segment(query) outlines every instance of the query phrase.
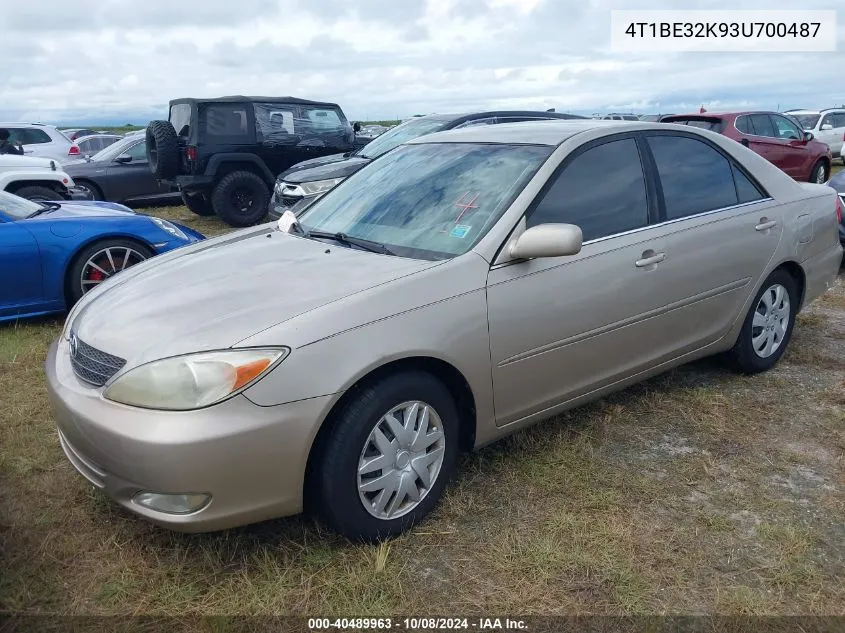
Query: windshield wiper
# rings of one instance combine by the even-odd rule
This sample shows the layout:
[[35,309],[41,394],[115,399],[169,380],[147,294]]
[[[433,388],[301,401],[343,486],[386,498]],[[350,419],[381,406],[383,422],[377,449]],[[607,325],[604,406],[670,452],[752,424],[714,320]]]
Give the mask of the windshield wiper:
[[57,210],[61,208],[60,204],[54,202],[38,201],[42,206],[40,209],[27,216],[27,219],[32,218],[45,213]]
[[392,255],[397,254],[384,244],[374,241],[347,235],[341,232],[332,232],[316,230],[305,231],[305,237],[312,238],[331,239],[348,246],[356,246],[364,250],[371,252]]

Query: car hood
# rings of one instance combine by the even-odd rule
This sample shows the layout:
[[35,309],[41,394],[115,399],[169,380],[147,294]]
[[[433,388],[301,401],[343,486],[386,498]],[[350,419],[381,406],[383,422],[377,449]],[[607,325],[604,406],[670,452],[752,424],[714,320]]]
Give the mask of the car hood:
[[[52,165],[55,161],[45,158],[41,158],[9,154],[4,154],[0,156],[0,170],[9,169],[24,169],[28,170],[35,169],[43,169],[52,170]],[[61,171],[61,166],[56,162],[56,169]]]
[[227,348],[260,331],[353,294],[424,270],[440,263],[377,254],[346,248],[336,244],[296,237],[269,228],[242,236],[238,233],[175,251],[158,262],[152,259],[127,272],[123,282],[117,277],[102,288],[73,318],[72,328],[83,341],[99,349],[127,360],[130,366],[165,357],[193,352]]
[[346,157],[342,154],[306,161],[296,165],[279,175],[278,179],[289,183],[296,184],[336,178],[345,178],[356,172],[369,163],[370,159],[354,156]]
[[117,216],[136,215],[134,211],[122,205],[113,202],[97,201],[77,201],[73,202],[55,202],[61,205],[59,209],[36,216],[33,220],[52,220],[60,218],[107,217],[112,216]]

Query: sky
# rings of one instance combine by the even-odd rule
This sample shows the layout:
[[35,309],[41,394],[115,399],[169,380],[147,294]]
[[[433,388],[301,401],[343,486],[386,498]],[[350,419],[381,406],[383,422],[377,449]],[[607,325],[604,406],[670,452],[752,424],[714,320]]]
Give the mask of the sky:
[[[58,124],[100,124],[142,123],[167,116],[167,101],[180,97],[210,97],[236,94],[297,97],[338,102],[350,120],[393,119],[434,112],[460,112],[485,109],[548,109],[585,114],[608,112],[666,113],[708,109],[824,107],[845,104],[845,1],[837,0],[639,0],[180,0],[5,0],[0,19],[0,121],[27,120]],[[837,53],[613,53],[610,47],[610,9],[655,9],[838,9]]]

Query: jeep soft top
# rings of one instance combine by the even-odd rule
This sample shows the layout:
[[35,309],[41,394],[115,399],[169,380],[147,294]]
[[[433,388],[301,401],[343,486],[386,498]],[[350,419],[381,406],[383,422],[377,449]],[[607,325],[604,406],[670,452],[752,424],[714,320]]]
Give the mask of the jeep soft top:
[[213,98],[181,98],[170,101],[169,121],[152,121],[147,128],[147,148],[150,168],[158,179],[178,186],[189,209],[201,215],[216,214],[232,226],[246,226],[263,220],[276,175],[301,161],[354,149],[355,130],[337,104],[293,97],[233,96]]

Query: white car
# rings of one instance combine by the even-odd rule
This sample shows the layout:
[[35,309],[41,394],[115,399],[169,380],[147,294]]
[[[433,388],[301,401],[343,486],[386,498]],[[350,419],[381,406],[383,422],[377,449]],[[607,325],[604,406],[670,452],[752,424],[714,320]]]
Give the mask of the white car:
[[25,156],[53,159],[60,162],[68,160],[68,156],[72,143],[63,133],[53,126],[36,123],[16,122],[10,122],[6,123],[0,122],[0,129],[7,129],[10,134],[10,141],[14,144],[23,146]]
[[91,198],[88,193],[76,187],[71,176],[64,172],[56,161],[52,159],[38,158],[16,155],[0,155],[0,191],[6,191],[30,200],[87,200]]
[[785,112],[798,120],[804,130],[812,133],[816,139],[827,144],[830,148],[832,156],[841,158],[845,139],[845,108],[833,108],[819,110],[792,110]]

